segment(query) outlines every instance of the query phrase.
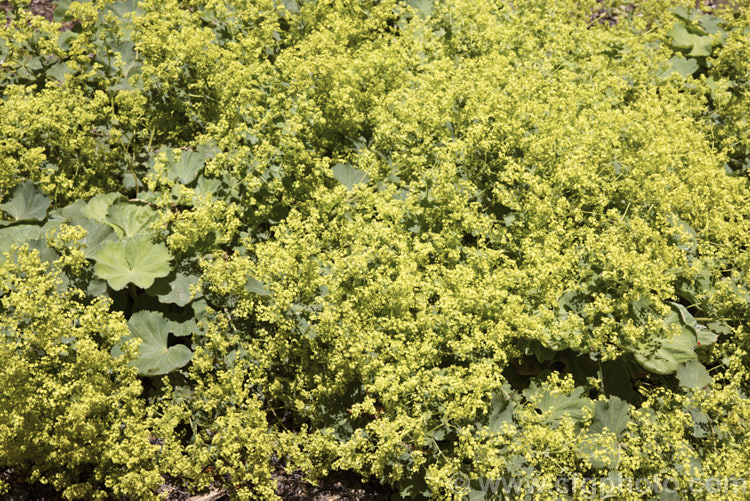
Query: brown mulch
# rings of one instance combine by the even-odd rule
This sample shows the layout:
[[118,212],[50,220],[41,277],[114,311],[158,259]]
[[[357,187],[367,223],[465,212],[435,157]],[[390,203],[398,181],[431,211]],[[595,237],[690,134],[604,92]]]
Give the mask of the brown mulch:
[[315,485],[308,484],[302,473],[298,471],[290,473],[280,470],[273,475],[277,483],[277,493],[283,500],[298,501],[312,500],[317,501],[388,501],[394,491],[373,481],[364,482],[360,476],[351,472],[333,472]]
[[[272,475],[277,483],[276,494],[285,501],[388,501],[394,491],[375,482],[363,482],[360,476],[351,472],[334,472],[314,485],[308,483],[300,471],[289,473],[279,470]],[[0,498],[4,501],[58,501],[63,498],[52,487],[38,483],[29,484],[16,477],[10,469],[0,474],[0,478],[10,485],[9,491]],[[192,493],[168,478],[159,490],[159,494],[166,494],[167,501],[227,501],[231,499],[229,492],[217,485],[201,493]]]
[[[30,12],[43,17],[49,21],[53,21],[53,14],[56,7],[56,0],[31,0],[29,7]],[[0,2],[0,9],[7,11],[10,10],[10,5],[6,2]]]

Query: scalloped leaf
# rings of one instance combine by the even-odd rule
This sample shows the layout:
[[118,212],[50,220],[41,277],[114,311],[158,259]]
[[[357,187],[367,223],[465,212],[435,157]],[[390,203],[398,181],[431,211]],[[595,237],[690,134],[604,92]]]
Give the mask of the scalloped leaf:
[[686,59],[680,54],[673,57],[669,60],[670,65],[672,70],[676,72],[683,77],[688,77],[695,73],[699,68],[699,66],[696,60],[692,58]]
[[170,304],[175,304],[181,307],[185,306],[194,299],[201,296],[200,290],[194,298],[191,294],[190,288],[198,283],[199,277],[195,275],[189,275],[179,272],[174,275],[174,279],[172,280],[162,288],[155,293],[161,303]]
[[179,160],[170,162],[167,169],[167,176],[170,180],[179,182],[183,184],[188,184],[195,180],[202,169],[203,169],[206,158],[204,154],[193,151],[182,151]]
[[262,296],[266,296],[270,295],[269,291],[265,288],[263,284],[252,276],[248,275],[247,278],[247,282],[245,288],[248,292]]
[[141,311],[134,314],[128,322],[132,337],[142,339],[139,348],[139,357],[130,363],[137,368],[140,375],[149,376],[154,376],[167,374],[190,363],[193,353],[187,346],[180,344],[168,347],[168,337],[172,324],[160,312],[148,311]]
[[34,220],[44,220],[47,216],[47,210],[51,202],[49,198],[44,195],[42,191],[35,187],[32,181],[26,180],[15,188],[10,198],[6,203],[0,204],[0,209],[10,215],[15,221]]
[[87,203],[85,207],[81,209],[81,214],[88,218],[101,223],[105,223],[109,208],[118,201],[126,202],[127,200],[124,196],[119,193],[109,193],[93,196]]
[[153,244],[147,236],[138,236],[121,240],[104,242],[94,255],[95,264],[94,271],[101,278],[105,279],[112,289],[119,290],[131,283],[144,289],[150,287],[156,278],[167,276],[170,272],[170,262],[172,258],[164,244]]
[[669,339],[661,339],[655,352],[637,351],[634,358],[642,367],[654,373],[665,375],[673,374],[681,364],[698,359],[694,350],[698,342],[696,330],[690,324],[694,322],[693,317],[682,306],[672,302],[672,310],[663,323],[667,326],[677,324],[681,327],[679,332]]
[[630,419],[630,405],[616,396],[611,396],[609,401],[598,401],[595,403],[594,418],[592,424],[588,430],[592,432],[601,433],[605,428],[620,438],[625,430]]
[[565,414],[569,415],[571,419],[578,422],[582,422],[584,418],[584,408],[593,407],[593,402],[588,398],[582,396],[585,389],[579,385],[568,395],[543,391],[532,382],[531,386],[522,393],[527,399],[533,396],[541,393],[541,398],[537,401],[536,408],[543,413],[548,415],[547,421],[556,425]]
[[676,372],[676,376],[680,383],[680,386],[691,389],[701,389],[710,384],[713,380],[708,371],[699,361],[691,361],[677,368]]
[[429,17],[433,13],[435,0],[407,0],[406,4],[416,10],[419,15],[425,17]]
[[[499,391],[493,395],[488,421],[488,426],[491,432],[496,433],[501,431],[503,423],[508,423],[513,425],[513,413],[516,407],[516,402],[512,399],[507,399],[503,392]],[[506,386],[505,393],[510,395],[510,388]]]
[[132,237],[141,233],[150,233],[149,229],[149,225],[159,219],[159,214],[154,211],[147,206],[124,203],[119,203],[110,207],[107,214],[106,221],[120,236]]
[[87,259],[93,259],[95,254],[99,247],[104,241],[111,240],[115,240],[117,236],[111,226],[96,221],[85,216],[83,211],[87,204],[80,200],[61,209],[54,214],[52,220],[58,220],[61,218],[69,224],[81,227],[86,230],[87,234],[80,242],[85,245],[83,249],[84,255]]
[[356,168],[350,164],[338,164],[332,168],[334,178],[346,187],[347,191],[351,191],[356,184],[365,184],[369,182],[369,175],[365,172]]

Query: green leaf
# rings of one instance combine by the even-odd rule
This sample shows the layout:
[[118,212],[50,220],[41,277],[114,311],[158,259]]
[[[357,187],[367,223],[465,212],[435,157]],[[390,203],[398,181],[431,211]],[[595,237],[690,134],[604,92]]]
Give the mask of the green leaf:
[[[648,352],[644,350],[636,351],[635,356],[636,361],[644,368],[652,372],[664,375],[673,374],[681,364],[697,359],[694,349],[697,345],[697,335],[695,330],[690,324],[691,315],[685,309],[673,302],[672,310],[663,323],[668,327],[675,324],[680,325],[680,332],[668,339],[660,339],[655,352]],[[685,313],[690,317],[684,317]]]
[[128,326],[132,336],[141,339],[139,347],[139,357],[131,363],[137,368],[140,375],[150,376],[163,375],[188,364],[192,357],[192,352],[187,346],[180,344],[168,348],[168,335],[172,323],[159,312],[147,311],[142,311],[134,314],[128,322]]
[[58,211],[54,214],[53,219],[61,218],[69,224],[81,227],[86,230],[87,234],[81,241],[84,245],[83,251],[84,255],[87,259],[93,259],[95,253],[103,242],[107,240],[115,240],[117,237],[113,229],[109,226],[90,219],[82,213],[87,204],[80,200]]
[[693,420],[693,435],[697,438],[703,438],[709,434],[711,429],[711,421],[707,415],[699,409],[695,408],[688,408],[687,410]]
[[718,334],[722,335],[727,336],[731,334],[733,330],[727,323],[722,320],[708,323],[707,327],[712,331]]
[[127,200],[124,196],[119,193],[109,193],[97,195],[90,199],[86,205],[81,211],[84,216],[88,218],[101,223],[105,223],[109,209],[114,203],[119,201],[126,202]]
[[73,0],[57,0],[56,7],[53,13],[53,21],[59,22],[68,21],[72,19],[70,16],[66,16],[66,12],[67,12]]
[[697,322],[695,319],[684,306],[678,303],[674,302],[669,302],[674,311],[676,311],[678,315],[678,321],[687,326],[695,329]]
[[433,14],[435,0],[407,0],[406,4],[416,10],[420,16],[427,17]]
[[53,65],[46,70],[46,74],[50,77],[59,82],[64,82],[66,74],[70,72],[66,62],[60,62]]
[[[513,424],[512,418],[516,405],[511,399],[507,399],[502,391],[494,394],[492,399],[488,425],[491,432],[496,433],[501,431],[502,425],[505,422]],[[504,393],[508,393],[509,389],[508,387]]]
[[30,180],[26,180],[15,188],[9,201],[0,205],[0,208],[11,216],[15,221],[30,220],[44,220],[47,215],[47,210],[51,202]]
[[706,33],[711,34],[715,34],[723,29],[719,26],[726,23],[724,20],[718,17],[711,15],[704,15],[700,17],[699,22],[700,25]]
[[143,233],[145,234],[150,233],[149,229],[149,225],[159,219],[159,214],[148,207],[140,205],[122,203],[118,203],[110,207],[105,221],[112,226],[119,236],[131,237]]
[[270,291],[266,290],[263,284],[252,276],[248,275],[247,278],[247,282],[245,288],[248,292],[262,296],[266,296],[270,295]]
[[620,438],[627,427],[627,424],[630,420],[630,405],[616,396],[611,396],[609,401],[597,401],[595,405],[593,422],[588,431],[600,433],[606,428]]
[[335,179],[345,186],[348,191],[352,190],[356,184],[365,184],[369,182],[369,175],[365,172],[356,168],[349,164],[339,164],[333,167],[333,174]]
[[690,22],[695,16],[695,9],[687,8],[683,6],[680,6],[675,8],[670,12],[674,15],[679,19],[686,22]]
[[114,290],[122,289],[127,283],[132,283],[141,288],[147,288],[151,286],[155,279],[169,274],[171,257],[166,247],[161,244],[153,244],[147,236],[138,236],[121,240],[104,242],[94,256],[95,263],[94,271],[101,278],[105,279]]
[[94,259],[94,255],[101,245],[106,241],[111,240],[115,240],[116,236],[111,227],[89,220],[85,220],[80,222],[75,222],[73,223],[84,228],[87,232],[86,236],[81,240],[85,247],[83,248],[84,256],[88,259]]
[[689,56],[700,57],[706,57],[711,56],[712,52],[712,40],[710,36],[701,36],[693,35],[694,39],[693,40],[692,50],[688,54]]
[[620,460],[620,450],[618,444],[613,439],[600,436],[586,434],[577,449],[578,456],[589,461],[592,467],[597,470],[606,469],[613,470],[617,468]]
[[170,162],[167,169],[167,177],[171,180],[184,184],[188,184],[194,181],[204,166],[205,159],[205,155],[192,151],[181,151],[180,160]]
[[667,34],[672,40],[671,44],[674,48],[691,51],[687,55],[698,57],[706,57],[711,55],[712,51],[712,40],[710,36],[703,36],[689,32],[687,26],[681,22],[677,22],[674,26]]
[[[190,287],[197,284],[199,278],[195,275],[187,275],[180,272],[175,275],[173,280],[167,284],[163,291],[156,294],[161,303],[174,304],[183,307],[195,298],[191,297]],[[195,297],[200,297],[200,290]]]
[[[556,423],[566,414],[570,416],[574,421],[583,422],[584,409],[593,405],[592,401],[586,397],[581,397],[585,389],[578,385],[569,395],[548,392],[544,391],[536,406],[544,414],[549,413],[547,422]],[[529,389],[524,390],[523,394],[528,398],[540,392],[539,390],[533,382]]]
[[106,9],[112,12],[117,16],[121,18],[128,14],[133,13],[143,13],[142,9],[138,8],[138,0],[123,0],[118,2],[112,3]]
[[[142,64],[137,61],[137,54],[135,44],[131,41],[124,41],[118,45],[117,50],[120,54],[123,62],[122,73],[125,78],[140,73]],[[124,85],[128,82],[125,80]]]
[[184,322],[171,322],[171,326],[170,331],[173,335],[180,337],[190,336],[195,333],[199,332],[199,328],[195,319],[192,318]]
[[87,295],[93,297],[99,297],[107,295],[107,285],[106,281],[94,278],[89,281],[86,290]]
[[218,191],[221,186],[221,182],[219,179],[211,178],[206,178],[202,175],[200,175],[196,184],[195,191],[195,195],[200,197],[211,196]]
[[695,35],[688,32],[685,23],[679,22],[675,23],[674,27],[665,34],[672,39],[672,46],[679,49],[692,49]]
[[298,13],[300,9],[298,4],[296,0],[282,0],[282,4],[287,11],[293,14]]
[[686,60],[680,53],[670,59],[669,62],[672,70],[678,73],[683,77],[687,77],[691,75],[696,72],[700,68],[696,60],[692,58]]
[[677,368],[676,375],[681,387],[692,389],[701,389],[710,384],[713,380],[708,371],[699,361],[691,361]]
[[33,225],[21,225],[4,228],[0,228],[0,261],[4,260],[2,254],[9,251],[13,245],[21,245],[36,239],[40,239],[44,236],[44,232],[39,226]]

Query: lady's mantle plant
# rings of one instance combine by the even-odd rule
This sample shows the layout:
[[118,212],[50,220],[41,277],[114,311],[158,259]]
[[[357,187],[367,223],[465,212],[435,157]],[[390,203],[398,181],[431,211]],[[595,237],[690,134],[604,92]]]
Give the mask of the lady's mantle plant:
[[[729,489],[750,467],[748,381],[750,190],[748,186],[748,11],[726,7],[709,13],[659,0],[638,3],[633,10],[593,1],[485,1],[130,0],[59,3],[52,23],[31,15],[16,1],[0,31],[0,361],[0,466],[27,480],[51,483],[67,497],[156,497],[167,478],[197,492],[217,483],[238,498],[274,498],[273,468],[302,469],[313,482],[333,470],[349,470],[389,485],[399,498],[490,499],[486,479],[530,480],[540,487],[527,498],[584,498],[592,494],[573,487],[595,478],[625,499],[668,495],[653,488],[668,478],[677,498],[742,499],[742,491]],[[616,24],[595,22],[602,7],[619,13]],[[627,481],[648,478],[647,491],[635,492]],[[727,488],[711,493],[714,479],[723,479]]]

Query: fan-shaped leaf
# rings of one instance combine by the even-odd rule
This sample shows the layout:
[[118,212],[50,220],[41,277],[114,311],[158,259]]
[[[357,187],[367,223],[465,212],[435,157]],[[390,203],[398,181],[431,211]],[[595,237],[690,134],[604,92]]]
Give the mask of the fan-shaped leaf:
[[81,213],[88,218],[101,223],[105,222],[109,208],[115,203],[119,201],[126,201],[125,197],[118,193],[110,193],[97,195],[90,199],[84,208],[81,209]]
[[202,175],[198,177],[195,189],[195,195],[200,197],[211,196],[217,192],[221,186],[221,182],[219,179],[211,178],[206,178]]
[[369,175],[365,172],[356,168],[349,164],[338,164],[332,168],[335,179],[345,186],[348,191],[351,191],[356,184],[365,183],[369,182]]
[[672,39],[672,46],[679,49],[692,49],[695,35],[688,32],[685,24],[681,22],[677,22],[671,30],[670,30],[665,34]]
[[696,72],[700,68],[696,60],[692,58],[686,59],[680,54],[673,57],[669,60],[672,70],[675,71],[683,77],[687,77],[691,75]]
[[162,313],[150,311],[142,311],[134,314],[128,322],[132,337],[141,338],[141,343],[139,347],[139,357],[131,363],[138,369],[139,374],[151,376],[167,374],[188,364],[192,357],[192,352],[187,346],[180,344],[172,347],[168,347],[168,336],[172,323],[163,317]]
[[32,225],[21,225],[4,228],[0,228],[0,264],[4,261],[3,253],[10,251],[13,245],[18,245],[33,241],[42,238],[44,233],[42,229],[38,226]]
[[171,322],[171,327],[170,332],[175,336],[182,337],[189,336],[199,331],[196,319],[192,318],[184,322]]
[[245,289],[249,292],[262,296],[266,296],[270,294],[265,288],[263,284],[259,281],[253,277],[248,275],[247,279],[247,283]]
[[598,435],[590,435],[586,434],[578,447],[577,453],[580,457],[587,460],[595,470],[608,469],[613,470],[617,468],[620,460],[620,451],[617,443],[615,443],[614,438]]
[[170,180],[178,181],[184,184],[188,184],[195,180],[204,165],[205,157],[199,153],[191,151],[182,151],[179,160],[170,164],[167,171],[167,175]]
[[118,238],[110,225],[103,224],[89,218],[84,215],[84,210],[88,205],[84,202],[80,200],[60,210],[53,216],[53,220],[58,220],[61,218],[69,224],[82,227],[86,230],[87,234],[81,241],[84,245],[83,251],[86,259],[93,259],[95,253],[103,242],[107,240],[113,240]]
[[151,286],[156,278],[165,276],[169,274],[171,257],[165,246],[161,244],[154,244],[145,235],[121,240],[104,242],[94,256],[96,263],[94,269],[97,275],[106,280],[112,289],[119,290],[130,282],[141,288],[147,288]]
[[684,309],[673,303],[672,310],[663,323],[668,327],[675,324],[680,325],[680,331],[671,338],[659,340],[659,345],[655,352],[639,351],[635,353],[635,359],[642,367],[654,373],[666,375],[674,373],[681,364],[698,359],[694,350],[698,342],[695,328],[690,325],[695,319]]
[[[176,273],[173,280],[167,284],[163,291],[158,291],[156,295],[161,303],[166,303],[175,304],[181,307],[186,305],[195,298],[191,297],[190,287],[198,283],[198,277],[194,275],[188,275],[181,273]],[[200,292],[195,296],[200,298]]]
[[51,201],[43,194],[41,190],[37,189],[30,180],[27,180],[15,188],[10,199],[6,203],[0,204],[0,208],[11,216],[15,221],[30,220],[44,220],[47,215],[47,210]]
[[429,16],[433,13],[435,0],[407,0],[406,4],[415,9],[420,15],[425,17]]
[[145,206],[119,203],[114,205],[109,208],[106,220],[120,236],[132,237],[140,233],[148,233],[148,226],[159,218],[158,213]]
[[501,431],[503,422],[506,422],[512,425],[513,423],[512,418],[516,405],[514,401],[510,399],[506,399],[502,392],[497,392],[493,397],[491,404],[491,407],[488,424],[490,431],[496,433]]
[[606,428],[613,433],[619,438],[627,427],[627,424],[630,420],[630,406],[625,402],[616,396],[611,396],[609,401],[597,401],[595,405],[594,415],[594,419],[588,431],[600,433]]
[[691,361],[677,368],[676,375],[682,387],[693,389],[700,389],[710,384],[713,380],[708,371],[699,361]]
[[548,412],[548,422],[553,423],[557,423],[566,414],[575,421],[583,421],[584,408],[593,406],[592,401],[588,398],[582,396],[584,391],[583,387],[578,386],[568,395],[553,393],[546,391],[542,391],[532,382],[531,387],[523,391],[523,395],[528,398],[541,392],[541,397],[537,403],[537,409],[546,415]]

